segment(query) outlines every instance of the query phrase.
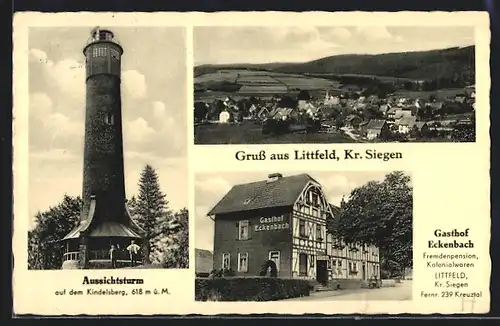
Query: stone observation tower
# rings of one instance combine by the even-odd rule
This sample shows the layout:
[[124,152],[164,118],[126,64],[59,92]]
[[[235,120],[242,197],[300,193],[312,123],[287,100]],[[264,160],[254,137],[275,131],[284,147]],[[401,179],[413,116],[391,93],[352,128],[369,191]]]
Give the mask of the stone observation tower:
[[121,57],[124,51],[110,30],[94,28],[83,50],[85,56],[86,80],[85,137],[84,142],[82,207],[78,226],[63,239],[66,246],[62,268],[107,268],[110,262],[109,251],[111,244],[118,248],[119,261],[129,260],[125,249],[132,239],[140,244],[144,231],[134,223],[126,205],[124,174],[121,99]]

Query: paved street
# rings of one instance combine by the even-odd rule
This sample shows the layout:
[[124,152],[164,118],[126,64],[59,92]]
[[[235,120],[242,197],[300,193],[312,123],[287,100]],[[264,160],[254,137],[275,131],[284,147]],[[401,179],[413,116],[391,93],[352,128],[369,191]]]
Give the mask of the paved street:
[[379,300],[392,300],[396,301],[405,300],[412,300],[412,281],[407,280],[395,285],[397,287],[390,287],[375,289],[357,289],[349,290],[327,291],[317,292],[313,293],[308,297],[294,298],[285,300],[306,301],[340,301],[338,300],[347,301],[362,301],[366,300],[370,301]]

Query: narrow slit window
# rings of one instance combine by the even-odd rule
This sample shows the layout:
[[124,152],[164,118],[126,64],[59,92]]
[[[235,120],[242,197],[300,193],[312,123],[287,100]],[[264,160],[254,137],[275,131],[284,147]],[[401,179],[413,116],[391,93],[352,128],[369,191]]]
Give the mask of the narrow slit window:
[[114,125],[114,114],[109,113],[105,115],[105,123],[108,125]]

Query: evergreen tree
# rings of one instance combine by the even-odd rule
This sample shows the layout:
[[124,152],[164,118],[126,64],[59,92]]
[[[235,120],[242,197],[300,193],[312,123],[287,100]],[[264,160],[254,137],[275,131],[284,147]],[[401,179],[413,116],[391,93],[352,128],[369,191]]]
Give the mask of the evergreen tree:
[[45,212],[38,212],[35,217],[36,227],[28,232],[28,269],[61,269],[62,258],[64,251],[64,244],[59,241],[76,227],[82,204],[81,197],[71,197],[65,194],[63,199],[58,205],[51,207]]
[[173,217],[165,228],[162,236],[155,244],[156,250],[152,255],[153,261],[165,268],[189,268],[189,218],[187,209],[185,208],[174,214]]
[[139,182],[139,193],[136,199],[135,195],[129,202],[129,208],[137,224],[146,232],[145,237],[145,242],[142,247],[143,249],[143,256],[146,263],[150,263],[157,250],[157,245],[159,240],[169,228],[172,218],[172,213],[169,209],[166,195],[161,191],[157,174],[151,165],[146,165],[141,174]]
[[333,235],[347,243],[363,243],[375,245],[380,249],[381,265],[390,265],[390,269],[402,272],[404,268],[412,267],[413,248],[412,243],[412,232],[413,190],[410,184],[411,178],[402,172],[396,171],[386,175],[385,180],[381,182],[372,181],[352,191],[348,200],[341,204],[341,210],[337,219],[329,222],[328,228]]

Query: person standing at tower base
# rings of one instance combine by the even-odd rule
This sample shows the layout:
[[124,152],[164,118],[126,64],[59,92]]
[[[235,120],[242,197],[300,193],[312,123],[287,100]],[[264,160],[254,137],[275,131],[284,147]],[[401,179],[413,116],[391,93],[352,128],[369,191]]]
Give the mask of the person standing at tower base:
[[140,248],[135,242],[135,240],[131,240],[131,244],[126,248],[129,252],[131,263],[131,265],[132,267],[136,265],[137,255]]

